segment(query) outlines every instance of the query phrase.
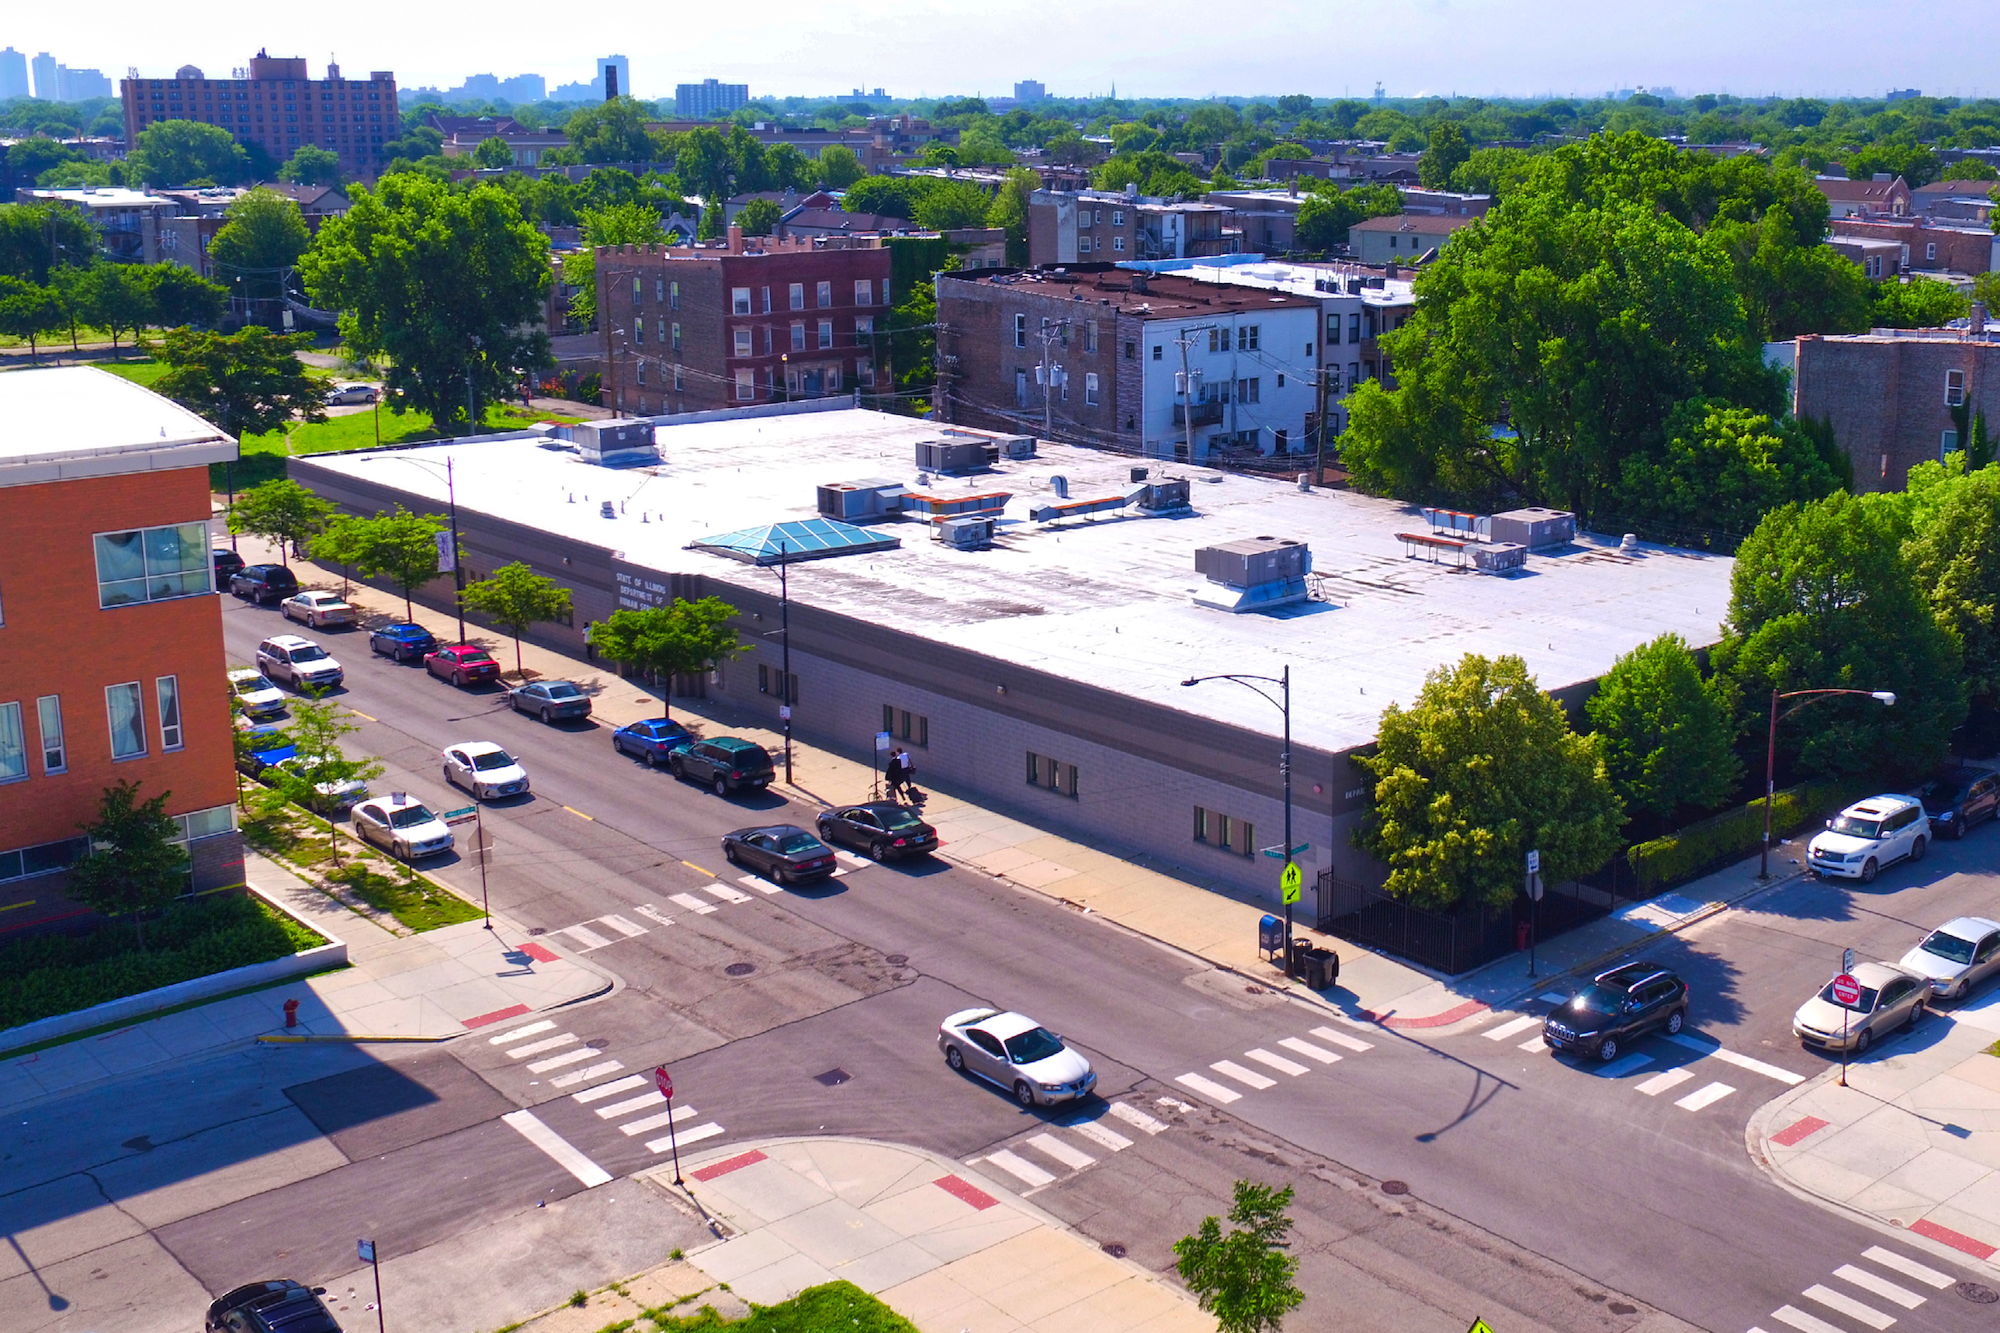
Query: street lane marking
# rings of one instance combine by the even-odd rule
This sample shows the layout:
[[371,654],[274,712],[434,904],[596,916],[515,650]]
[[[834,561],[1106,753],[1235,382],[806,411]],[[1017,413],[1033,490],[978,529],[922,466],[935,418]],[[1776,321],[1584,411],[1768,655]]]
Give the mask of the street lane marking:
[[1773,1313],[1773,1318],[1805,1333],[1847,1333],[1836,1326],[1798,1310],[1786,1304]]
[[543,1020],[499,1034],[488,1039],[490,1045],[502,1045],[541,1032],[552,1030],[556,1026],[553,1021]]
[[378,719],[351,707],[346,710],[353,716],[359,717],[368,722],[377,722]]
[[1740,1054],[1712,1042],[1685,1034],[1663,1034],[1666,1039],[1701,1054],[1765,1076],[1790,1086],[1795,1086],[1805,1081],[1803,1075]]
[[719,910],[714,904],[705,902],[687,893],[670,894],[670,900],[682,907],[698,914],[708,914]]
[[573,1094],[573,1100],[580,1104],[587,1104],[628,1090],[646,1085],[648,1081],[643,1075],[635,1074]]
[[610,1174],[527,1110],[518,1110],[502,1116],[501,1120],[577,1178],[587,1188],[593,1188],[614,1179]]
[[1886,1329],[1895,1322],[1895,1317],[1873,1308],[1857,1300],[1819,1284],[1815,1284],[1801,1293],[1806,1297],[1878,1330]]
[[1128,1104],[1114,1101],[1109,1104],[1109,1110],[1111,1114],[1132,1125],[1149,1135],[1157,1135],[1169,1127],[1167,1124]]
[[1256,1090],[1263,1090],[1275,1086],[1275,1081],[1235,1063],[1227,1060],[1210,1063],[1210,1068],[1250,1087]]
[[1244,1052],[1247,1058],[1291,1076],[1298,1076],[1308,1072],[1308,1067],[1282,1057],[1261,1048],[1255,1048]]
[[702,875],[712,879],[716,877],[715,872],[710,871],[691,862],[684,859],[680,863],[690,868]]
[[727,903],[733,904],[752,901],[749,895],[719,882],[701,886],[701,890]]
[[1565,1003],[1570,997],[1568,995],[1554,992],[1542,993],[1537,997],[1540,1001],[1555,1004]]
[[552,1086],[560,1088],[571,1087],[622,1069],[624,1066],[619,1061],[610,1061],[556,1077],[550,1081]]
[[590,822],[596,822],[594,816],[586,814],[567,805],[561,807],[576,816]]
[[639,906],[634,909],[635,913],[645,917],[661,925],[670,926],[674,924],[673,918],[663,915],[649,904]]
[[1056,1178],[1053,1174],[1009,1151],[1003,1150],[986,1156],[984,1161],[1002,1169],[1031,1187],[1052,1183]]
[[1882,1266],[1924,1283],[1939,1291],[1954,1284],[1955,1279],[1923,1264],[1881,1247],[1870,1247],[1862,1256]]
[[596,919],[601,923],[629,938],[645,934],[646,930],[625,918],[616,914],[610,914]]
[[635,1136],[646,1131],[660,1128],[672,1123],[677,1125],[695,1117],[698,1113],[692,1106],[684,1105],[665,1112],[628,1123],[620,1126],[621,1132],[628,1136]]
[[1174,1081],[1216,1101],[1226,1105],[1240,1099],[1241,1094],[1233,1090],[1197,1074],[1187,1073],[1176,1077]]
[[1525,1051],[1534,1051],[1546,1049],[1547,1043],[1541,1034],[1537,1033],[1526,1041],[1518,1044],[1517,1049]]
[[1693,1071],[1683,1068],[1669,1069],[1636,1086],[1638,1091],[1647,1096],[1656,1096],[1694,1077]]
[[1688,1111],[1698,1111],[1730,1095],[1736,1090],[1732,1087],[1715,1081],[1679,1100],[1674,1104]]
[[527,1068],[530,1072],[541,1073],[595,1058],[598,1052],[586,1046],[547,1059],[530,1063]]
[[1927,1298],[1867,1271],[1851,1265],[1844,1265],[1834,1271],[1834,1276],[1900,1305],[1906,1309],[1914,1309],[1923,1303]]
[[508,1051],[510,1058],[519,1059],[545,1051],[552,1050],[576,1041],[574,1033],[563,1033],[557,1036],[526,1044]]
[[1312,1030],[1312,1034],[1334,1044],[1355,1052],[1364,1052],[1373,1049],[1373,1044],[1326,1027],[1317,1027]]
[[1543,1019],[1530,1015],[1523,1015],[1481,1034],[1487,1040],[1498,1042],[1541,1023]]
[[592,950],[608,946],[612,941],[582,925],[559,929],[556,933],[570,936],[586,950]]
[[669,1151],[674,1145],[677,1137],[678,1142],[690,1144],[721,1135],[726,1131],[718,1124],[711,1122],[683,1131],[678,1131],[676,1136],[671,1136],[649,1141],[645,1145],[648,1150],[656,1154]]
[[775,895],[781,891],[781,886],[753,875],[746,875],[738,878],[738,882],[767,895]]
[[1340,1055],[1297,1038],[1286,1038],[1280,1040],[1277,1044],[1296,1053],[1304,1055],[1321,1063],[1330,1065],[1341,1060]]
[[1068,1126],[1079,1134],[1114,1152],[1120,1151],[1131,1146],[1133,1141],[1094,1121],[1081,1121]]
[[1043,1133],[1027,1139],[1028,1145],[1074,1170],[1080,1170],[1095,1163],[1096,1159],[1070,1146],[1051,1134]]
[[660,1104],[666,1101],[666,1097],[655,1088],[635,1097],[617,1102],[597,1109],[595,1113],[600,1118],[608,1119],[623,1115],[644,1107]]
[[1619,1079],[1653,1062],[1653,1057],[1644,1053],[1633,1053],[1598,1067],[1593,1073],[1603,1079]]

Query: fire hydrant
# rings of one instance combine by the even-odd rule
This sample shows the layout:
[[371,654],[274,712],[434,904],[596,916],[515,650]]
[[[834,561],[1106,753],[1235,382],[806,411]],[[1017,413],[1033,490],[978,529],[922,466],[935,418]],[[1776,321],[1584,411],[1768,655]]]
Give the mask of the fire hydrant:
[[1517,951],[1525,951],[1529,947],[1531,928],[1528,922],[1517,923],[1516,946]]
[[285,1027],[292,1028],[297,1026],[297,1015],[300,1001],[294,999],[286,999],[283,1004],[285,1019]]

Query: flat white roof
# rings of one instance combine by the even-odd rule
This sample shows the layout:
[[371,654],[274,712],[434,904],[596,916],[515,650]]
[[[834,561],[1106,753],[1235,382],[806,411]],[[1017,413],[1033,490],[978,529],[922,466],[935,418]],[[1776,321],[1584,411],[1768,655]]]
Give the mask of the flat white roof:
[[0,486],[204,465],[238,457],[237,441],[203,419],[147,388],[96,367],[78,366],[0,372]]
[[[1530,556],[1521,574],[1498,578],[1406,557],[1397,533],[1431,531],[1415,507],[1338,491],[1301,492],[1292,483],[1043,443],[1034,460],[1002,461],[994,471],[919,484],[912,445],[940,438],[942,427],[876,412],[846,410],[686,423],[658,417],[660,466],[609,470],[530,439],[472,442],[313,458],[311,464],[445,504],[444,458],[452,458],[459,507],[618,550],[625,560],[661,571],[695,573],[776,593],[776,573],[686,548],[693,540],[750,526],[816,516],[816,485],[884,478],[938,497],[1011,491],[995,547],[972,553],[933,543],[928,524],[906,516],[873,526],[903,539],[898,549],[792,565],[789,594],[798,601],[1170,707],[1277,734],[1279,711],[1226,681],[1183,689],[1184,677],[1226,672],[1274,676],[1292,667],[1295,735],[1302,743],[1337,750],[1369,742],[1388,703],[1413,701],[1427,673],[1468,653],[1521,655],[1546,690],[1598,678],[1618,655],[1671,630],[1699,647],[1716,641],[1729,594],[1730,558],[1642,544],[1628,556],[1610,539],[1585,536],[1563,552]],[[1264,614],[1233,614],[1192,605],[1190,591],[1214,586],[1194,572],[1195,549],[1261,535],[1305,540],[1331,600]],[[1191,481],[1192,513],[1146,518],[1130,508],[1050,526],[1028,520],[1030,506],[1056,502],[1049,478],[1066,476],[1071,502],[1124,494],[1134,465]],[[620,511],[616,519],[599,516],[605,499]]]

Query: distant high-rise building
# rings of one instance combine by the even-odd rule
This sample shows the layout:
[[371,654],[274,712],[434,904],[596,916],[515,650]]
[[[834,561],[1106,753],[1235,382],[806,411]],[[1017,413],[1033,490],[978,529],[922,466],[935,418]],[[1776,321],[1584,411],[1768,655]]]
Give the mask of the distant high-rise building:
[[60,101],[69,102],[78,102],[90,99],[109,97],[114,94],[110,80],[97,69],[74,69],[58,64],[57,71],[57,82]]
[[0,51],[0,101],[29,97],[31,94],[26,56],[10,46]]
[[400,137],[395,76],[389,71],[372,71],[364,78],[345,78],[336,64],[328,64],[324,80],[310,80],[305,58],[273,58],[261,51],[228,79],[208,79],[198,67],[182,66],[169,78],[126,78],[120,82],[128,143],[150,125],[163,120],[189,120],[220,126],[245,145],[260,147],[273,163],[283,163],[300,147],[312,145],[336,152],[344,176],[372,179],[383,169],[383,141]]
[[531,102],[545,100],[545,79],[540,74],[526,73],[499,81],[499,96],[513,103]]
[[1919,89],[1890,90],[1885,100],[1891,103],[1919,98],[1923,95]]
[[748,85],[722,84],[712,77],[699,84],[678,84],[676,91],[676,115],[686,119],[702,119],[721,114],[728,114],[746,105],[749,100]]
[[582,101],[602,101],[605,96],[605,68],[615,66],[618,71],[617,87],[620,95],[633,95],[628,59],[620,54],[597,59],[595,79],[589,83],[579,82],[558,85],[546,94],[550,100],[569,102]]
[[605,98],[607,86],[605,72],[610,66],[617,69],[616,89],[619,95],[632,96],[634,92],[627,56],[612,55],[596,60],[595,93],[599,99]]
[[32,96],[40,100],[60,100],[58,63],[49,52],[38,53],[31,62],[34,84]]
[[1033,80],[1016,81],[1014,88],[1014,98],[1017,104],[1026,105],[1042,102],[1047,96],[1045,86],[1042,82]]

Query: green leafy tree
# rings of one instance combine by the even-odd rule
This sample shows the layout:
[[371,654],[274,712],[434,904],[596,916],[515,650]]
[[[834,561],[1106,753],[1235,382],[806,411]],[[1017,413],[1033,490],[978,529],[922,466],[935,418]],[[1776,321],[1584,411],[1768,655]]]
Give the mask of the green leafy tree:
[[938,231],[983,226],[993,201],[983,188],[966,182],[942,181],[926,191],[917,203],[914,218],[921,226]]
[[1713,223],[1702,236],[1703,246],[1729,257],[1754,336],[1761,341],[1788,340],[1805,333],[1851,333],[1865,331],[1871,324],[1871,285],[1858,266],[1822,243],[1826,226],[1822,219],[1809,220],[1801,237],[1799,220],[1789,208],[1773,203],[1758,222],[1726,220]]
[[139,133],[128,157],[128,170],[136,180],[155,188],[189,185],[204,181],[216,184],[235,184],[249,176],[250,157],[229,131],[215,125],[185,120],[158,121]]
[[181,834],[177,821],[164,810],[170,791],[141,801],[139,782],[121,781],[103,790],[95,820],[79,826],[89,838],[90,850],[67,871],[66,893],[106,917],[131,915],[140,944],[144,944],[142,914],[161,909],[189,890],[189,856],[175,840]]
[[1871,322],[1872,327],[1913,329],[1942,327],[1951,320],[1964,317],[1969,311],[1969,301],[1955,286],[1945,281],[1912,274],[1903,282],[1887,281],[1874,286]]
[[1685,805],[1711,810],[1729,797],[1741,775],[1741,765],[1731,747],[1734,739],[1733,701],[1727,697],[1726,681],[1714,686],[1703,680],[1699,664],[1683,639],[1671,632],[1618,658],[1585,706],[1602,748],[1610,781],[1629,813],[1648,812],[1663,820]]
[[43,205],[0,204],[0,275],[39,285],[48,285],[52,268],[66,265],[83,267],[92,263],[98,252],[99,238],[91,224],[77,209],[52,203]]
[[1530,175],[1534,154],[1529,150],[1511,147],[1486,147],[1472,150],[1466,160],[1452,174],[1452,188],[1461,192],[1487,194],[1497,201],[1525,182]]
[[121,186],[126,183],[123,163],[99,161],[87,158],[69,161],[47,169],[34,178],[35,184],[43,189],[76,189]]
[[1278,1333],[1286,1316],[1303,1302],[1303,1294],[1295,1284],[1299,1261],[1287,1251],[1291,1222],[1286,1211],[1294,1196],[1290,1186],[1277,1189],[1246,1180],[1236,1181],[1228,1219],[1233,1229],[1225,1235],[1219,1218],[1208,1216],[1196,1232],[1174,1243],[1178,1274],[1203,1308],[1215,1316],[1220,1333]]
[[986,226],[1005,229],[1007,236],[1007,264],[1016,267],[1026,267],[1029,262],[1029,202],[1032,195],[1040,186],[1040,179],[1035,173],[1024,168],[1016,168],[1010,172],[993,199],[986,218]]
[[1345,190],[1330,185],[1312,193],[1300,203],[1296,227],[1297,245],[1304,250],[1326,252],[1348,243],[1350,229],[1356,223],[1376,216],[1393,216],[1402,213],[1401,195],[1392,185],[1364,185]]
[[145,307],[149,321],[155,327],[208,327],[220,322],[228,307],[228,294],[225,288],[202,277],[191,269],[175,263],[164,262],[145,266],[146,298]]
[[1451,190],[1456,171],[1471,158],[1471,150],[1459,125],[1448,120],[1434,124],[1429,130],[1426,148],[1419,162],[1419,180],[1426,189]]
[[296,554],[326,527],[334,512],[335,506],[290,479],[277,479],[259,485],[240,494],[228,517],[228,529],[232,534],[261,536],[283,549],[288,547]]
[[279,176],[284,181],[306,186],[340,186],[342,179],[338,154],[331,150],[315,145],[307,144],[295,150],[280,169]]
[[322,564],[335,564],[341,567],[343,574],[343,598],[350,592],[352,567],[360,560],[366,548],[369,519],[355,515],[337,514],[328,519],[324,529],[310,539],[308,548],[311,559]]
[[1850,483],[1848,459],[1830,439],[1792,418],[1781,419],[1716,400],[1695,399],[1676,405],[1668,417],[1666,446],[1657,457],[1627,459],[1622,490],[1628,506],[1620,516],[1632,519],[1651,518],[1676,527],[1746,535],[1766,513],[1786,503],[1821,499]]
[[32,361],[38,363],[38,340],[64,328],[68,324],[69,317],[59,293],[53,288],[12,278],[0,277],[0,333],[23,339],[30,345]]
[[461,420],[468,432],[478,429],[480,404],[500,397],[526,374],[550,363],[548,334],[541,326],[542,299],[551,279],[547,241],[521,214],[508,190],[487,182],[461,193],[433,181],[402,173],[383,178],[374,190],[356,188],[352,210],[324,223],[299,265],[316,307],[341,310],[340,332],[351,354],[388,360],[387,386],[442,427]]
[[297,757],[266,771],[266,778],[294,803],[327,817],[330,856],[336,867],[339,863],[339,829],[334,817],[336,796],[344,784],[369,781],[382,775],[385,767],[374,760],[349,758],[340,745],[341,738],[360,729],[358,723],[349,720],[352,713],[318,697],[293,700],[289,707],[291,721],[283,731]]
[[1961,455],[1941,463],[1927,462],[1911,470],[1905,494],[1914,511],[1903,548],[1919,588],[1941,626],[1955,639],[1961,651],[1965,681],[1971,694],[1989,706],[2000,701],[2000,467],[1988,465],[1967,471]]
[[277,300],[285,296],[289,274],[311,241],[311,234],[296,202],[271,190],[253,189],[231,203],[226,211],[227,222],[210,241],[209,254],[218,278],[227,286],[233,285],[237,294],[252,299]]
[[118,354],[121,336],[132,333],[149,322],[151,311],[151,289],[146,271],[139,267],[100,260],[85,269],[74,270],[68,297],[72,311],[81,322],[109,333],[112,339],[114,355]]
[[1989,272],[1975,275],[1973,282],[1972,299],[1986,306],[1989,312],[1989,318],[2000,318],[2000,272]]
[[570,315],[586,325],[597,319],[594,247],[627,244],[647,245],[664,243],[668,240],[659,211],[634,201],[585,212],[581,220],[582,248],[563,258],[564,283],[575,287],[569,303]]
[[325,422],[321,382],[309,374],[295,353],[311,345],[310,335],[278,335],[253,325],[231,335],[182,329],[165,332],[153,354],[167,368],[152,388],[238,438],[280,430],[293,421]]
[[830,190],[844,190],[867,174],[858,157],[852,149],[841,145],[833,145],[822,149],[816,160],[818,183]]
[[781,219],[783,211],[777,202],[768,199],[758,198],[750,201],[738,211],[736,223],[745,236],[767,237],[771,235]]
[[366,576],[391,580],[406,599],[406,620],[414,620],[412,592],[438,577],[441,571],[437,535],[449,529],[445,517],[433,514],[415,515],[398,505],[394,511],[358,521],[356,565]]
[[601,104],[584,106],[572,113],[563,130],[584,163],[624,163],[651,161],[654,146],[646,130],[650,109],[630,96],[621,96]]
[[472,154],[473,166],[484,169],[504,169],[514,166],[514,153],[504,138],[495,135],[482,140]]
[[1614,853],[1624,814],[1595,739],[1574,734],[1561,705],[1537,688],[1520,657],[1490,659],[1468,654],[1456,667],[1441,667],[1429,675],[1416,702],[1407,709],[1393,703],[1382,716],[1376,752],[1355,759],[1373,778],[1374,807],[1353,841],[1390,866],[1386,891],[1427,907],[1446,909],[1477,900],[1502,907],[1520,891],[1525,852],[1539,850],[1546,880],[1556,884],[1594,870]]
[[56,168],[79,160],[83,155],[57,139],[45,134],[36,134],[17,141],[6,150],[5,158],[7,170],[16,178],[36,181]]
[[691,602],[679,598],[666,607],[618,610],[594,625],[591,640],[598,655],[631,670],[651,675],[667,686],[673,676],[705,672],[750,650],[731,624],[738,613],[735,607],[714,596]]
[[570,590],[552,579],[535,574],[528,564],[516,561],[500,567],[490,578],[469,583],[464,590],[463,603],[468,609],[480,612],[507,630],[516,642],[518,675],[522,671],[520,639],[533,624],[557,621],[570,614],[572,602]]
[[1940,179],[1947,181],[1975,181],[1988,182],[2000,180],[2000,171],[1979,158],[1966,157],[1949,164],[1945,167]]

